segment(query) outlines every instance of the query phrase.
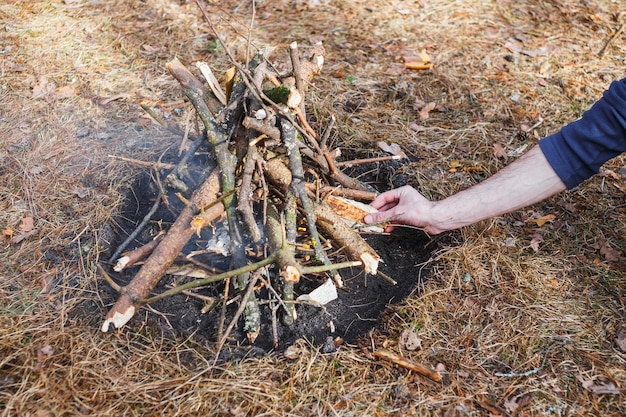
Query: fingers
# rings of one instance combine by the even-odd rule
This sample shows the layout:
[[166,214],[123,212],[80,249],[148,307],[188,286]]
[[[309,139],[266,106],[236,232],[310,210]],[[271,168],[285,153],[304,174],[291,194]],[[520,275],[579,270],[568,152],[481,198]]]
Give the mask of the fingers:
[[[427,200],[413,188],[409,186],[405,186],[388,191],[378,196],[370,205],[379,211],[368,215],[364,218],[365,223],[380,223],[386,221],[391,221],[396,224],[410,224],[416,226],[420,226],[421,211]],[[394,225],[389,225],[385,231],[389,231],[393,229]]]
[[375,200],[370,203],[371,206],[379,210],[385,210],[394,206],[398,203],[400,198],[398,189],[392,189],[394,190],[387,191],[377,196]]
[[390,214],[390,211],[379,211],[381,212],[373,213],[369,214],[365,216],[364,221],[367,224],[383,222],[393,216],[393,214]]

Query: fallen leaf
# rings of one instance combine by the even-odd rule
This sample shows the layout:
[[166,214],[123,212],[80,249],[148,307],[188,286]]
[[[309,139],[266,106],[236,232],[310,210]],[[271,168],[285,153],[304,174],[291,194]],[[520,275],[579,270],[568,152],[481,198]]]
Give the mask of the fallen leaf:
[[23,232],[18,235],[11,238],[10,243],[13,244],[17,244],[35,234],[38,232],[38,229],[34,229],[28,232]]
[[51,94],[55,89],[56,87],[54,83],[48,81],[47,77],[43,76],[39,78],[38,83],[33,87],[32,98],[35,99],[40,99],[45,98]]
[[291,360],[299,358],[303,353],[301,348],[299,346],[295,345],[291,345],[286,348],[283,354],[287,359],[291,359]]
[[46,362],[46,360],[54,354],[54,349],[48,344],[47,344],[37,350],[37,362],[35,365],[34,369],[36,372],[40,372],[43,368]]
[[532,394],[530,393],[523,394],[507,398],[504,403],[504,408],[510,413],[516,413],[519,408],[523,407],[528,404],[529,404],[532,398]]
[[541,234],[535,233],[532,238],[530,244],[530,245],[534,252],[538,252],[539,250],[539,244],[545,240]]
[[598,174],[599,177],[604,178],[608,178],[616,180],[620,180],[622,178],[617,173],[611,170],[604,170]]
[[436,108],[436,104],[437,103],[431,102],[427,104],[422,108],[421,108],[419,112],[419,116],[422,120],[430,118],[429,117],[429,112]]
[[595,245],[591,245],[594,249],[599,250],[600,254],[603,255],[605,260],[610,263],[614,263],[619,262],[623,259],[622,252],[618,250],[612,248],[606,240],[600,239]]
[[400,337],[399,341],[399,345],[401,349],[405,349],[409,351],[413,351],[421,348],[421,340],[413,330],[409,329],[404,329]]
[[515,238],[511,237],[507,237],[503,242],[504,246],[507,247],[513,248],[516,247],[516,242]]
[[388,68],[385,73],[385,75],[392,76],[397,76],[403,74],[406,69],[405,65],[401,63],[392,63]]
[[541,48],[533,49],[534,50],[525,49],[521,52],[525,55],[532,57],[543,56],[547,56],[548,54],[547,48],[543,47],[539,47]]
[[462,167],[462,165],[459,160],[454,160],[450,162],[450,167],[447,171],[453,173],[458,171],[458,169]]
[[[544,61],[540,66],[539,73],[542,74],[547,74],[551,67],[551,65],[549,61]],[[539,81],[543,81],[545,80],[541,80]]]
[[4,69],[9,72],[24,72],[26,69],[23,65],[16,63],[12,61],[5,61],[4,65],[5,65]]
[[91,192],[91,188],[81,187],[75,187],[71,192],[71,193],[76,195],[77,196],[81,199],[83,199],[90,196]]
[[6,239],[10,239],[14,236],[15,232],[16,231],[9,227],[2,230],[3,239],[8,240]]
[[403,54],[404,65],[406,69],[421,70],[427,70],[431,68],[431,61],[429,56],[424,50],[416,54],[415,55],[414,51],[410,51]]
[[526,55],[532,57],[542,56],[546,56],[548,52],[546,47],[542,47],[535,49],[527,49],[521,46],[522,45],[515,44],[511,42],[506,42],[504,45],[506,49],[512,52],[521,54]]
[[502,145],[498,143],[494,143],[493,146],[493,152],[495,157],[501,159],[505,159],[508,157],[507,153]]
[[385,152],[386,152],[404,159],[405,158],[407,158],[407,156],[403,150],[401,149],[400,145],[396,143],[388,144],[387,143],[383,141],[378,141],[380,142],[377,142],[378,147]]
[[518,53],[522,53],[523,48],[519,45],[515,44],[511,42],[506,42],[503,46],[511,52]]
[[409,128],[414,131],[419,133],[420,132],[425,131],[426,129],[424,126],[416,124],[415,122],[411,122],[409,125]]
[[605,376],[597,376],[587,380],[582,377],[580,374],[577,378],[581,384],[584,389],[595,394],[614,394],[618,395],[621,394],[621,389],[617,386],[616,382],[609,378]]
[[31,174],[36,175],[40,174],[45,171],[45,167],[41,166],[36,166],[32,168],[31,167],[30,172]]
[[48,343],[38,350],[38,355],[37,355],[39,359],[52,356],[54,354],[54,350]]
[[148,44],[143,44],[142,47],[143,50],[149,53],[153,53],[158,52],[161,48],[157,46],[153,46]]
[[64,87],[59,87],[54,90],[54,92],[51,97],[54,100],[59,100],[74,97],[76,94],[76,89],[72,86],[62,86]]
[[29,232],[33,230],[34,228],[34,221],[33,217],[29,216],[23,218],[21,222],[20,229],[23,232]]
[[626,353],[626,330],[625,328],[621,328],[617,333],[615,337],[615,342],[617,346],[621,351]]
[[532,219],[528,219],[527,222],[535,223],[538,227],[541,227],[546,223],[555,219],[557,217],[556,216],[552,214],[547,214],[549,215],[540,216],[542,217]]

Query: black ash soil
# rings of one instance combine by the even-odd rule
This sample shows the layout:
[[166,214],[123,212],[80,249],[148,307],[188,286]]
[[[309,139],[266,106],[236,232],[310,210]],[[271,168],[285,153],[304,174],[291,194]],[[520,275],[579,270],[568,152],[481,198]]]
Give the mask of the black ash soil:
[[[341,270],[345,288],[338,290],[338,298],[322,308],[301,304],[297,305],[297,320],[290,326],[282,325],[280,308],[277,323],[278,348],[274,347],[272,327],[271,308],[263,301],[268,299],[267,290],[261,288],[257,293],[262,313],[262,328],[253,346],[249,346],[243,328],[243,318],[230,334],[229,348],[238,347],[242,349],[224,349],[224,359],[235,359],[244,355],[260,355],[273,351],[282,351],[301,337],[316,345],[327,345],[331,339],[341,338],[350,344],[377,326],[386,308],[402,301],[417,288],[419,283],[428,278],[429,270],[426,262],[439,245],[421,232],[409,229],[397,229],[390,235],[369,234],[364,237],[382,258],[381,271],[396,281],[396,286],[378,276],[365,274],[360,268]],[[214,343],[221,310],[220,303],[210,311],[203,313],[204,301],[184,295],[179,295],[151,304],[161,314],[147,313],[145,308],[130,321],[129,326],[140,326],[139,321],[147,322],[153,333],[160,333],[167,337],[189,337]],[[140,176],[128,194],[125,207],[116,221],[116,239],[108,252],[113,253],[117,247],[145,216],[158,194],[153,181],[147,173]],[[402,173],[402,160],[382,163],[363,165],[347,171],[350,175],[379,188],[405,185],[407,178]],[[167,229],[181,208],[180,200],[172,195],[168,200],[173,204],[169,208],[162,205],[150,224],[128,249],[134,248],[150,240],[162,229]],[[296,296],[310,292],[326,280],[326,276],[304,276],[295,288]],[[197,260],[221,269],[228,269],[228,256],[213,252],[194,256]],[[214,232],[207,227],[199,238],[192,239],[184,250],[184,254],[205,249]],[[197,290],[198,293],[218,300],[223,293],[223,283]],[[133,267],[121,274],[111,274],[122,286],[131,279],[140,267]],[[161,293],[164,289],[182,278],[165,275],[155,290]],[[239,304],[235,301],[227,308],[226,325],[230,322]],[[202,175],[200,166],[206,166],[206,160],[190,169],[190,179]],[[105,301],[113,303],[117,295],[111,291]],[[363,158],[369,155],[350,154],[350,158]]]

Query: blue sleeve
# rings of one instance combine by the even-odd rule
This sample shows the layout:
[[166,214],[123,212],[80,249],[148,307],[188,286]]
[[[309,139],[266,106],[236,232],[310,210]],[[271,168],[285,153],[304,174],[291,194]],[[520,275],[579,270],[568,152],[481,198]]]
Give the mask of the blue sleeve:
[[550,164],[557,174],[570,189],[575,187],[585,180],[597,173],[604,163],[626,151],[626,78],[612,83],[601,99],[597,102],[577,120],[564,127],[558,132],[539,141],[539,145]]

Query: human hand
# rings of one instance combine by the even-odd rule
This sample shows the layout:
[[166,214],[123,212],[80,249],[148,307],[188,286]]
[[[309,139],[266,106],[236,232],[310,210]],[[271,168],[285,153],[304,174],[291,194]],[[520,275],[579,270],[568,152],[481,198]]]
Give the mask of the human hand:
[[385,230],[388,233],[401,224],[413,226],[422,229],[431,234],[436,234],[442,232],[433,224],[432,215],[432,211],[435,204],[424,197],[420,193],[410,186],[405,186],[388,191],[379,195],[370,205],[380,211],[367,215],[364,220],[368,224],[388,221],[392,223],[387,226]]

